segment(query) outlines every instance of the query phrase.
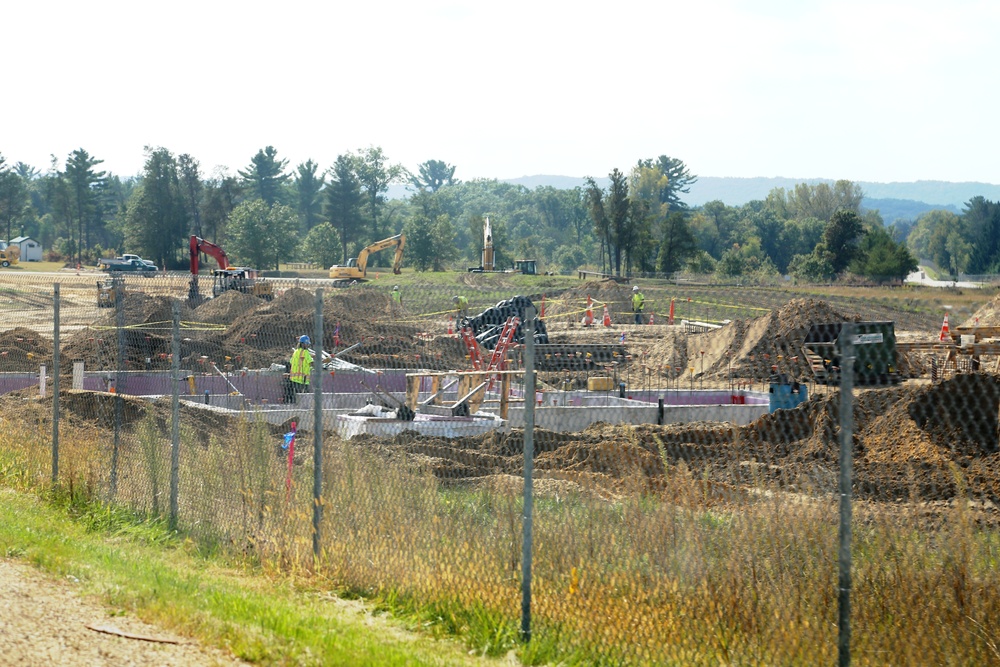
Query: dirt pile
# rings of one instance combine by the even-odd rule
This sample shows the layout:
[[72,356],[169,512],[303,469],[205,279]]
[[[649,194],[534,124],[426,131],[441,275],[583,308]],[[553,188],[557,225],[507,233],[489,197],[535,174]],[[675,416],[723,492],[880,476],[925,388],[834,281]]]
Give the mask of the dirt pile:
[[846,315],[834,310],[826,301],[809,299],[793,299],[778,310],[751,320],[735,320],[718,329],[704,333],[690,334],[674,332],[652,346],[648,356],[650,365],[661,368],[663,376],[674,377],[679,373],[683,374],[693,367],[695,377],[763,379],[770,374],[772,365],[777,365],[779,371],[793,377],[808,377],[811,371],[801,349],[806,335],[812,325],[818,324],[861,320],[857,315]]
[[[751,486],[762,485],[788,491],[825,494],[837,493],[839,453],[839,394],[835,392],[811,399],[793,409],[766,414],[745,427],[714,423],[633,426],[596,424],[577,434],[535,430],[535,469],[539,479],[559,480],[555,488],[564,493],[572,489],[608,498],[631,493],[660,493],[668,476],[684,473],[725,499]],[[876,501],[949,501],[963,494],[1000,505],[1000,457],[997,436],[1000,407],[1000,377],[979,373],[960,375],[939,385],[907,386],[858,391],[854,409],[854,485],[858,499]],[[487,485],[523,474],[523,432],[517,431],[448,440],[408,432],[388,441],[369,436],[352,439],[352,445],[409,461],[447,483]]]
[[[594,301],[594,317],[599,323],[603,312],[603,304],[607,304],[613,323],[632,323],[631,304],[632,291],[629,285],[619,283],[613,280],[603,280],[599,281],[589,281],[578,287],[566,290],[556,298],[546,299],[546,317],[559,321],[572,321],[579,322],[583,315],[588,296]],[[536,306],[541,307],[540,301]]]
[[[323,305],[324,333],[323,348],[335,353],[359,342],[359,347],[343,356],[344,360],[366,366],[397,368],[463,368],[466,364],[459,341],[452,338],[424,340],[420,326],[402,321],[404,314],[385,292],[367,286],[356,286],[351,288],[326,292]],[[287,360],[299,336],[304,334],[312,337],[314,329],[315,295],[298,288],[291,288],[271,302],[240,314],[223,333],[210,338],[233,357],[239,357],[243,365],[252,368],[264,367]]]
[[[219,367],[262,368],[287,361],[300,335],[314,336],[315,294],[301,288],[290,288],[269,302],[232,290],[193,309],[181,304],[181,368],[200,368],[203,360],[217,363]],[[444,370],[467,367],[460,341],[452,338],[429,339],[422,335],[420,326],[402,321],[406,314],[383,291],[362,285],[324,293],[324,349],[334,353],[358,342],[362,345],[343,357],[346,361],[377,368],[427,368]],[[65,360],[83,360],[90,370],[116,370],[120,354],[126,370],[167,370],[170,366],[173,299],[128,292],[123,303],[125,329],[118,331],[116,312],[105,313],[91,328],[72,334],[62,347]]]
[[40,365],[45,364],[51,369],[53,361],[52,357],[53,348],[51,339],[42,336],[33,330],[22,327],[16,327],[11,330],[0,332],[0,372],[37,372]]
[[192,318],[199,322],[227,325],[236,320],[238,316],[248,311],[256,309],[261,303],[260,298],[253,295],[244,293],[234,290],[229,290],[216,297],[205,302],[197,307],[192,314]]
[[[1000,326],[1000,293],[977,310],[964,322],[957,326],[963,327],[987,326],[991,327]],[[954,320],[951,326],[956,326]]]

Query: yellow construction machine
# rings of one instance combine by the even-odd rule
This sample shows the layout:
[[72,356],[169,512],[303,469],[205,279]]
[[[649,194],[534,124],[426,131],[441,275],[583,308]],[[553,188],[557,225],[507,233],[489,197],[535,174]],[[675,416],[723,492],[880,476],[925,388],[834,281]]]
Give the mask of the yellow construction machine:
[[97,282],[97,308],[114,307],[124,295],[124,277],[119,273],[115,273]]
[[337,265],[330,267],[329,272],[330,279],[340,282],[346,282],[355,281],[362,282],[367,280],[367,264],[369,255],[387,248],[396,247],[392,270],[393,274],[399,274],[405,242],[405,234],[400,234],[378,241],[362,249],[357,258],[349,259],[345,266]]
[[19,263],[20,247],[16,245],[9,245],[5,244],[0,245],[0,266],[5,268]]

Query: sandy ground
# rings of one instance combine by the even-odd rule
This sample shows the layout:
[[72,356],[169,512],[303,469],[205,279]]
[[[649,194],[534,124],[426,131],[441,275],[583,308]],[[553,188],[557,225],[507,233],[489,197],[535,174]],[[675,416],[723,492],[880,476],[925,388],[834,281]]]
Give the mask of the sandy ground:
[[[15,667],[106,666],[224,666],[245,664],[215,649],[204,648],[189,640],[132,618],[121,616],[111,617],[105,608],[80,596],[74,582],[53,580],[23,563],[10,560],[0,560],[0,664]],[[87,626],[115,629],[125,633],[170,640],[178,643],[162,643],[122,637],[93,630]]]

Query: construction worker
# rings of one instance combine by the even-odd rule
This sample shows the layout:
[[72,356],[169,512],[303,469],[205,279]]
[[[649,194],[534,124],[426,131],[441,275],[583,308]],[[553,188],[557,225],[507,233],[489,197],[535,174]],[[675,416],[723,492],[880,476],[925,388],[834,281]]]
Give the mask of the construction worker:
[[459,322],[464,318],[468,316],[468,310],[469,304],[467,298],[463,296],[454,296],[453,301],[456,307],[456,318]]
[[400,289],[398,285],[394,285],[390,296],[392,301],[402,306],[402,299]]
[[308,392],[313,362],[313,353],[309,350],[310,338],[306,335],[301,335],[298,340],[298,344],[291,357],[285,392],[285,403],[293,403],[295,399],[294,394]]
[[644,306],[644,296],[637,285],[632,287],[632,310],[634,314],[634,323],[638,325],[643,323],[642,318],[642,314]]

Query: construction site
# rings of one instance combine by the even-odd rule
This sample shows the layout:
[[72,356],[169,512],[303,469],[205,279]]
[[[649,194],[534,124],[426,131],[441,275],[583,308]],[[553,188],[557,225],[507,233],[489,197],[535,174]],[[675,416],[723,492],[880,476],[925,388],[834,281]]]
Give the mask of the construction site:
[[[595,641],[588,618],[603,611],[564,602],[564,587],[588,575],[600,588],[618,567],[630,574],[622,585],[642,602],[619,612],[631,624],[668,613],[672,553],[632,523],[649,511],[693,508],[726,523],[767,510],[767,522],[787,523],[790,508],[835,521],[842,451],[841,381],[852,367],[852,490],[858,522],[949,531],[957,510],[978,530],[1000,527],[1000,297],[986,292],[956,308],[929,301],[797,294],[793,291],[598,280],[541,283],[533,291],[503,275],[475,271],[455,275],[453,284],[395,285],[393,275],[338,284],[257,277],[243,289],[196,285],[184,276],[122,277],[109,284],[99,277],[67,274],[56,289],[26,274],[1,278],[0,419],[45,433],[57,408],[64,434],[88,433],[98,449],[72,472],[102,497],[120,497],[142,512],[162,512],[165,467],[172,441],[180,443],[179,521],[257,554],[278,553],[282,559],[311,535],[301,512],[263,513],[282,499],[308,507],[315,443],[323,442],[325,502],[340,509],[323,518],[331,573],[366,590],[381,580],[412,593],[435,581],[433,595],[507,588],[519,514],[517,500],[529,471],[540,508],[540,598],[583,645]],[[642,635],[658,648],[644,661],[630,640],[616,645],[624,663],[653,664],[674,655],[651,624]],[[293,351],[301,346],[315,356],[320,386],[291,386]],[[463,545],[470,566],[442,571],[458,543]],[[55,349],[58,322],[58,406],[53,405]],[[639,563],[653,557],[666,559],[652,573]],[[112,290],[112,307],[100,305],[100,290]],[[809,533],[796,519],[789,540]],[[530,472],[524,462],[529,433],[533,454]],[[630,551],[618,554],[619,537]]]
[[[450,479],[511,473],[516,464],[496,458],[523,425],[523,318],[525,306],[536,308],[536,425],[560,434],[538,462],[544,471],[616,494],[633,469],[633,460],[614,456],[627,440],[645,448],[650,489],[664,470],[654,435],[665,443],[702,445],[684,449],[688,464],[737,487],[735,473],[712,464],[720,458],[753,460],[755,448],[766,447],[777,476],[796,487],[810,477],[796,466],[806,460],[811,471],[836,445],[831,413],[837,386],[823,376],[816,349],[805,342],[816,327],[862,321],[872,315],[840,311],[821,299],[795,298],[756,317],[669,317],[669,308],[696,316],[697,310],[669,296],[670,286],[643,288],[657,298],[660,312],[650,312],[642,326],[630,322],[630,285],[600,280],[540,296],[512,298],[463,321],[450,306],[450,290],[410,291],[405,306],[393,301],[383,284],[327,290],[323,298],[324,352],[330,357],[322,377],[326,428],[335,432],[339,416],[373,423],[351,433],[402,449],[435,447],[435,473]],[[91,286],[63,284],[61,355],[65,389],[154,397],[170,394],[172,303],[180,301],[182,397],[194,413],[207,404],[217,416],[254,409],[276,425],[311,422],[311,395],[295,395],[289,404],[281,386],[297,336],[314,331],[315,295],[300,283],[275,283],[272,299],[232,289],[201,300],[180,299],[181,281],[149,285],[142,279],[124,286],[119,308],[98,310]],[[1000,308],[991,299],[965,321],[944,332],[909,330],[913,315],[878,313],[879,321],[896,321],[894,346],[884,348],[886,370],[858,390],[857,437],[859,475],[875,476],[858,490],[879,489],[879,499],[899,498],[897,466],[919,461],[926,480],[912,485],[925,500],[947,499],[955,486],[947,481],[950,465],[975,466],[986,497],[996,500],[997,364],[1000,359]],[[39,368],[52,365],[51,298],[29,286],[5,293],[7,312],[17,309],[26,317],[0,333],[0,390],[18,397],[38,392]],[[480,440],[440,439],[473,422],[482,423]],[[483,339],[482,330],[501,329],[510,316],[517,321],[509,341]],[[954,424],[953,410],[927,410],[950,403],[983,407]],[[792,383],[802,387],[801,398],[775,395]],[[421,419],[434,424],[421,436]]]

